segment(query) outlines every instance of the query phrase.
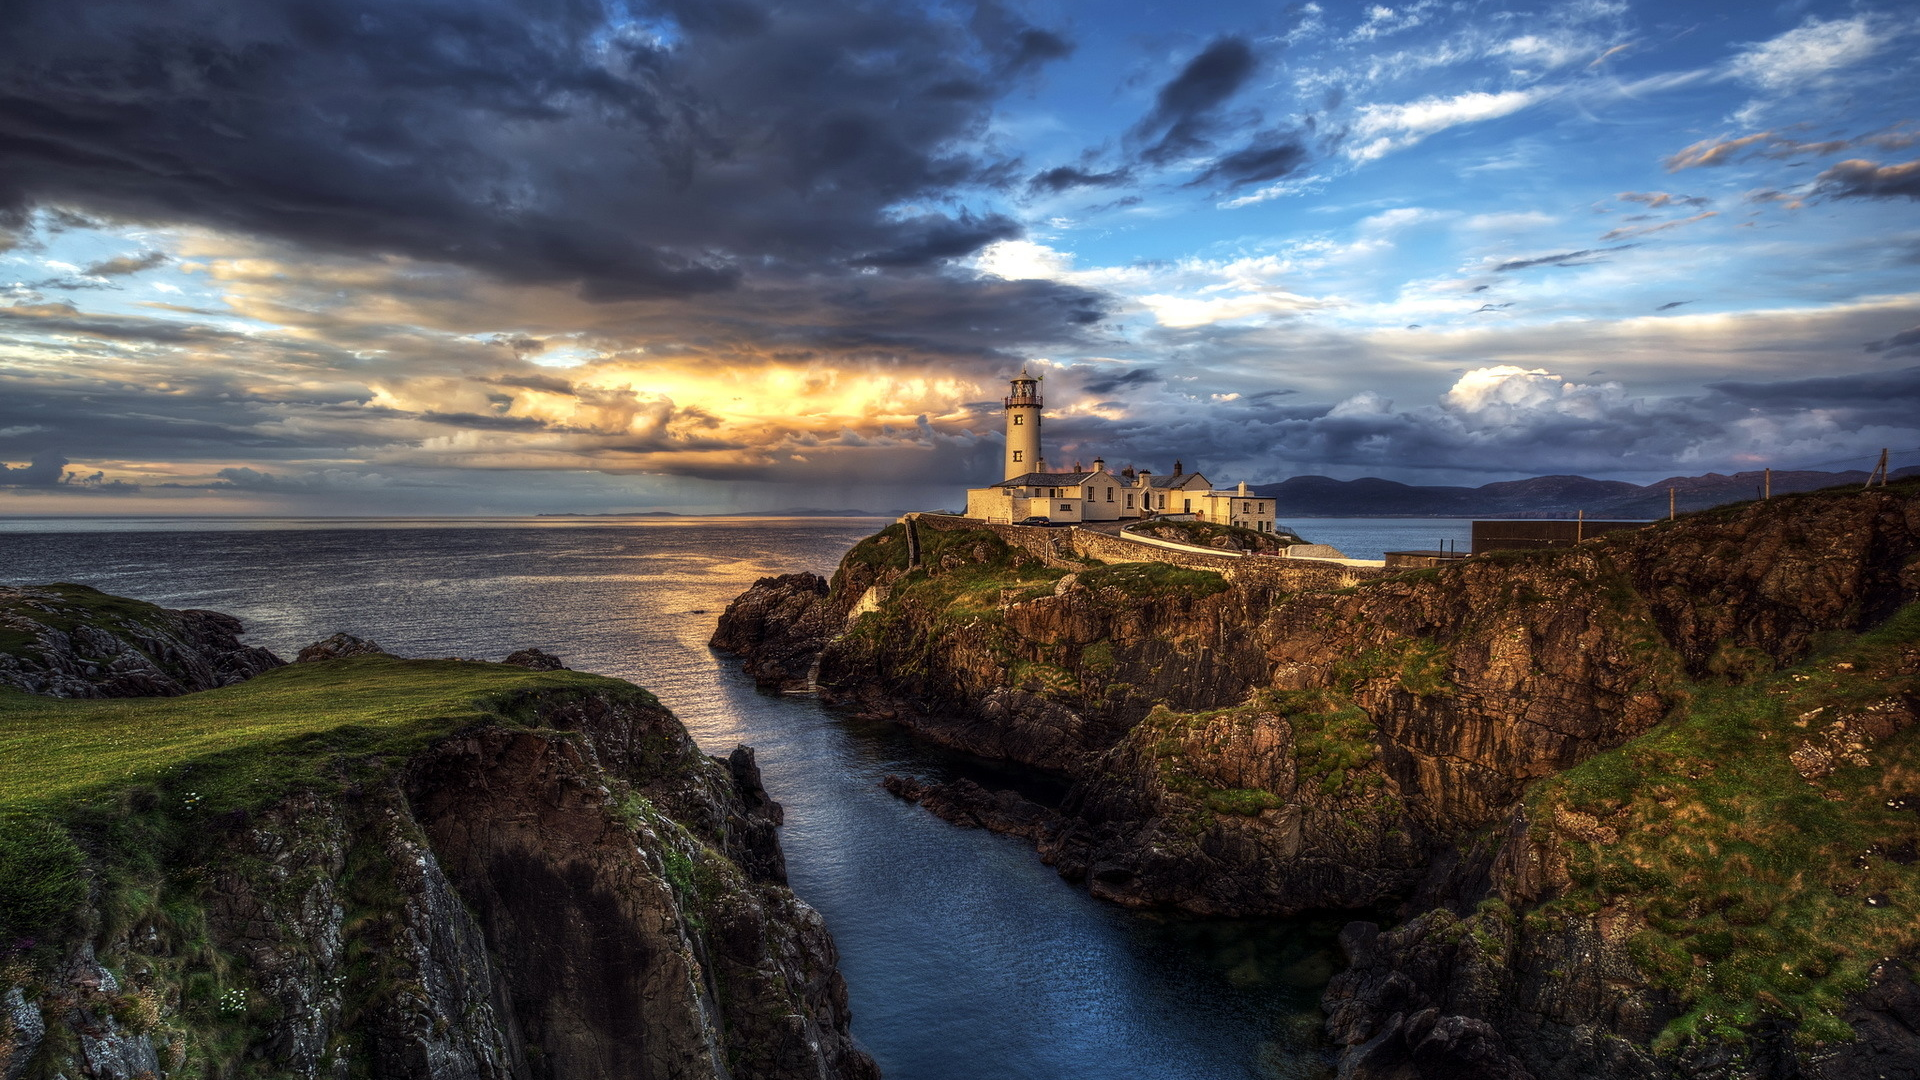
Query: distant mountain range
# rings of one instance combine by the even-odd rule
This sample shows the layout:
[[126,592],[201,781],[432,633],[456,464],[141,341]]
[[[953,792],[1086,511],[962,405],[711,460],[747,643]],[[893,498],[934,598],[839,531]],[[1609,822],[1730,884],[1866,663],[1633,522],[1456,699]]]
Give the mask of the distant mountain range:
[[617,517],[864,517],[892,516],[859,509],[828,509],[798,507],[775,510],[734,512],[714,514],[684,514],[667,511],[584,513],[541,513],[534,516],[542,518]]
[[[1251,486],[1249,491],[1275,499],[1278,519],[1317,517],[1421,517],[1540,518],[1571,517],[1581,511],[1596,519],[1649,519],[1665,517],[1668,512],[1668,489],[1674,489],[1678,510],[1691,511],[1758,497],[1764,474],[1754,471],[1727,475],[1715,473],[1692,477],[1674,477],[1645,486],[1573,475],[1546,476],[1487,484],[1479,487],[1415,486],[1374,477],[1345,481],[1315,475],[1294,477],[1279,483]],[[1772,493],[1783,494],[1867,481],[1868,472],[1774,471]],[[1920,465],[1892,471],[1893,478],[1920,474]]]

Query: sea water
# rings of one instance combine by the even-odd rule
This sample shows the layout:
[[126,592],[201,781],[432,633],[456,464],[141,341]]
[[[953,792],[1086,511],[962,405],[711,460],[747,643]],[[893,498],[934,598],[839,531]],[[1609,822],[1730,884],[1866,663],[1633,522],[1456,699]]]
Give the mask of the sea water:
[[[878,781],[890,772],[940,779],[962,776],[1054,801],[1062,785],[1044,775],[947,752],[888,724],[860,721],[823,709],[812,696],[765,694],[705,644],[724,605],[760,576],[806,570],[827,574],[847,547],[886,523],[881,520],[662,519],[615,524],[576,519],[472,521],[12,521],[0,522],[0,584],[75,582],[169,606],[225,610],[246,622],[247,640],[285,655],[338,630],[363,636],[402,656],[498,658],[529,645],[559,654],[570,666],[646,685],[682,718],[706,752],[723,755],[741,742],[755,746],[768,790],[787,810],[782,836],[794,891],[823,913],[840,949],[857,1037],[893,1080],[1109,1078],[1113,1080],[1196,1080],[1324,1076],[1317,998],[1336,965],[1330,941],[1339,918],[1209,920],[1132,912],[1095,901],[1040,863],[1026,842],[953,826],[884,792]],[[1360,518],[1325,530],[1325,539],[1361,558],[1398,546],[1430,547],[1431,520],[1391,530]],[[1300,522],[1309,539],[1324,539],[1315,521]]]

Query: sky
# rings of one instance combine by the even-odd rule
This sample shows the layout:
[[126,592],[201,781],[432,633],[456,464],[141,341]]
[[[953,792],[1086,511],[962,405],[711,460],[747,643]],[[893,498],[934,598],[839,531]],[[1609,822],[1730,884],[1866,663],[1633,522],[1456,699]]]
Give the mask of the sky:
[[1023,366],[1043,378],[1048,459],[1198,469],[1222,485],[1311,474],[1461,485],[1565,472],[1636,481],[1763,467],[1868,468],[1880,448],[1920,449],[1920,12],[1907,2],[1230,3],[488,0],[14,0],[0,62],[0,514],[509,514],[959,506],[963,487],[999,479],[1001,394]]

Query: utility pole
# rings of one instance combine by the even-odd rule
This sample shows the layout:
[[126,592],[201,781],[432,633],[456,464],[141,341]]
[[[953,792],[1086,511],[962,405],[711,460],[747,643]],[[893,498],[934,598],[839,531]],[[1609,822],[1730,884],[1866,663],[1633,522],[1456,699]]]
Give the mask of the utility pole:
[[1576,531],[1576,543],[1581,542],[1584,538],[1584,509],[1578,511]]
[[1771,486],[1771,467],[1764,469],[1763,494],[1763,501],[1770,500]]
[[1875,486],[1875,479],[1879,479],[1879,486],[1886,487],[1889,452],[1887,448],[1883,448],[1880,454],[1875,468],[1864,487],[1870,488]]
[[1674,520],[1676,516],[1676,488],[1669,486],[1669,521]]

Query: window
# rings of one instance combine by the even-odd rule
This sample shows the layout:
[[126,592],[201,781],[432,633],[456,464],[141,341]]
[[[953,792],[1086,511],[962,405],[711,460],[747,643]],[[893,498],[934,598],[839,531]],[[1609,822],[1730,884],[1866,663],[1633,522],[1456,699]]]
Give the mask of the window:
[[1059,505],[1059,512],[1066,513],[1071,512],[1072,508],[1071,504],[1062,501]]
[[1017,413],[1012,416],[1012,422],[1014,426],[1022,426],[1024,421],[1024,415]]
[[1163,494],[1158,497],[1158,508],[1164,510],[1167,504],[1166,499],[1168,498]]
[[1134,508],[1134,495],[1130,493],[1125,496],[1125,508],[1130,509]]
[[1105,501],[1111,504],[1114,500],[1114,490],[1111,486],[1105,489]]
[[1185,499],[1183,507],[1183,512],[1192,512],[1192,499]]
[[1017,463],[1023,461],[1023,451],[1015,449],[1012,453],[1012,460]]

